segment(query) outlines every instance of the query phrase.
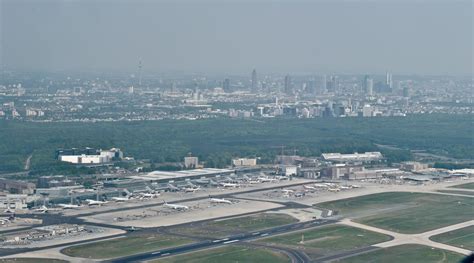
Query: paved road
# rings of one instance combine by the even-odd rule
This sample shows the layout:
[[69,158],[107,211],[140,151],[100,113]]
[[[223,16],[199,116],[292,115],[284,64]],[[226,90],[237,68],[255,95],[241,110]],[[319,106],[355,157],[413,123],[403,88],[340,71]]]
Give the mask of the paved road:
[[[182,246],[139,254],[107,261],[111,263],[115,263],[136,262],[170,256],[196,250],[243,242],[265,237],[284,233],[308,228],[318,226],[335,223],[337,221],[331,220],[314,220],[314,221],[291,224],[272,228],[265,230],[235,235],[220,239],[208,240]],[[298,252],[299,253],[291,252],[292,256],[299,258],[300,262],[305,262],[305,256]]]

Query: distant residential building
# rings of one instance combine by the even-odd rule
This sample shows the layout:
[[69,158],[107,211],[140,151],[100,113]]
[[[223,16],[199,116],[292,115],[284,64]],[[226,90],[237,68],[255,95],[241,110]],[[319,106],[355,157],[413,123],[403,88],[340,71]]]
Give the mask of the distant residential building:
[[6,191],[11,194],[33,194],[36,187],[34,183],[25,182],[21,181],[5,179],[4,178],[0,178],[0,190],[5,191]]
[[256,166],[257,164],[257,159],[255,158],[235,158],[237,159],[232,159],[232,165],[236,167],[247,166]]
[[191,169],[198,168],[199,162],[197,157],[188,156],[184,158],[184,165],[186,169]]
[[4,195],[0,195],[0,209],[2,212],[5,210],[15,211],[20,210],[26,210],[27,208],[27,203],[33,200],[25,194],[8,194]]
[[383,169],[366,169],[359,171],[354,171],[352,174],[351,172],[347,178],[347,179],[354,180],[374,179],[386,177],[396,177],[405,174],[404,172],[398,169],[394,168],[385,168]]
[[75,182],[62,175],[57,175],[53,176],[42,176],[38,178],[37,183],[37,187],[40,188],[47,188],[63,186],[71,186],[75,185]]
[[417,162],[404,162],[400,164],[400,168],[403,170],[414,171],[414,172],[418,171],[425,170],[428,168],[428,164]]

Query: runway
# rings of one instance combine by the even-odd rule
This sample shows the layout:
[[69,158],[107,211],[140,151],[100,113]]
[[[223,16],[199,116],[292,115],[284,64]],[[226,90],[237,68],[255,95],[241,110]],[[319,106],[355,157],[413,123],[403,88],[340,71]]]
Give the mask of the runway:
[[[308,222],[297,223],[276,227],[261,231],[235,235],[220,239],[207,240],[183,246],[166,249],[139,254],[106,261],[112,263],[138,262],[176,255],[196,250],[221,246],[231,244],[236,244],[243,242],[265,237],[303,229],[335,223],[335,220],[323,220],[319,219]],[[305,256],[296,253],[296,255],[292,253],[294,257],[299,258],[299,262],[304,262]]]

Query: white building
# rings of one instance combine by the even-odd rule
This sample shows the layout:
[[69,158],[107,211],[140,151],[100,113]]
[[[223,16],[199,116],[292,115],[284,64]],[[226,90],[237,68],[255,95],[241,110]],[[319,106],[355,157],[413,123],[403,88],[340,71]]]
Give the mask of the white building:
[[63,155],[59,156],[59,160],[65,162],[67,162],[75,164],[99,164],[112,162],[115,158],[119,160],[123,159],[123,153],[120,149],[114,148],[113,148],[109,150],[101,150],[99,155],[88,155],[84,154],[78,155]]
[[255,158],[235,158],[237,159],[232,159],[232,165],[236,167],[243,166],[256,166],[257,164],[257,159]]
[[322,154],[322,158],[327,161],[342,162],[364,162],[379,161],[383,159],[383,155],[379,152],[366,152],[364,153],[343,154],[339,153],[324,153]]
[[185,168],[198,168],[199,163],[198,158],[199,157],[195,157],[189,156],[184,158],[184,162]]

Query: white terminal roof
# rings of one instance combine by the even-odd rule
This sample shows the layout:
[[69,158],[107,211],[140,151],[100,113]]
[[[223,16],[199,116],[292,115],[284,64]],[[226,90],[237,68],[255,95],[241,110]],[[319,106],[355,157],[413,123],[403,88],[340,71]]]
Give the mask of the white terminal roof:
[[155,171],[145,174],[138,175],[134,176],[130,176],[130,178],[137,179],[148,180],[171,179],[179,179],[183,178],[201,176],[222,174],[225,173],[232,173],[236,170],[228,169],[206,168],[201,169],[197,169],[177,171]]
[[379,159],[383,158],[383,155],[379,152],[366,152],[364,153],[343,154],[339,153],[324,153],[323,152],[322,157],[327,160],[353,160],[362,159],[360,160],[367,159]]

